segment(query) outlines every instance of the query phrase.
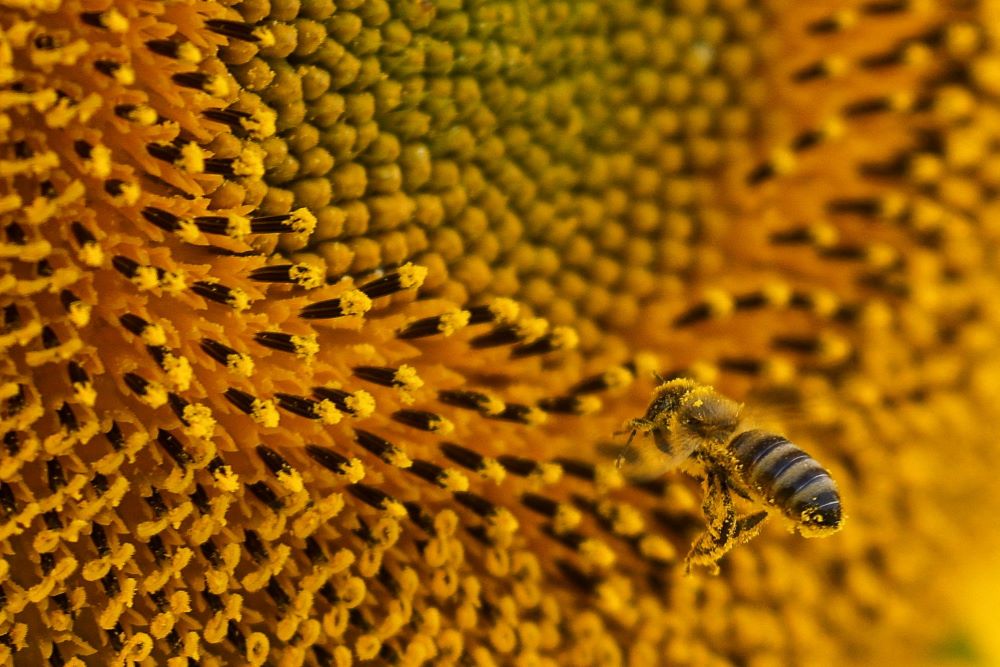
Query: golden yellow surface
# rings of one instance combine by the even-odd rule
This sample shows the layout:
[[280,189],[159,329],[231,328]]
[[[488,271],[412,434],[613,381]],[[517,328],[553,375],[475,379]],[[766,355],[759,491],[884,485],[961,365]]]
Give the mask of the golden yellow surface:
[[[1000,2],[869,0],[858,2],[434,0],[0,0],[0,662],[18,665],[603,665],[751,665],[1000,664],[993,603],[998,597],[997,391],[1000,386]],[[753,424],[785,435],[825,464],[839,484],[848,520],[836,536],[804,540],[776,515],[759,536],[725,556],[718,575],[684,571],[684,555],[704,524],[696,465],[640,484],[615,469],[622,423],[644,413],[658,374],[690,377],[742,402]]]

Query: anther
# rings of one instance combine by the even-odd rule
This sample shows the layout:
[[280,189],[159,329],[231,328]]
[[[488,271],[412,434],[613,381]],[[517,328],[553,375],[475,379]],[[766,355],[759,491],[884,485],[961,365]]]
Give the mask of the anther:
[[409,323],[397,332],[397,337],[404,339],[415,339],[440,334],[447,336],[469,324],[469,311],[457,310],[440,315],[419,319]]
[[818,79],[842,75],[846,69],[847,63],[843,58],[835,56],[831,56],[820,60],[795,72],[792,76],[793,81],[801,83]]
[[157,441],[160,445],[176,462],[182,469],[186,469],[188,465],[192,462],[191,456],[184,450],[183,446],[177,438],[169,432],[163,429],[159,429],[157,437]]
[[454,498],[461,504],[471,510],[478,515],[485,518],[495,515],[497,511],[497,507],[491,502],[485,498],[472,492],[463,491],[453,493]]
[[559,464],[565,473],[571,476],[593,482],[596,478],[596,470],[593,464],[583,461],[561,457],[553,459],[553,462]]
[[250,300],[248,295],[242,290],[238,288],[231,288],[221,283],[216,282],[196,281],[191,286],[192,291],[202,297],[215,302],[230,306],[238,310],[244,310],[249,307]]
[[343,473],[350,464],[350,460],[330,448],[324,447],[317,445],[311,444],[306,446],[306,450],[307,454],[321,465],[331,471],[339,474]]
[[407,471],[437,486],[444,488],[445,486],[440,479],[445,471],[443,468],[431,462],[423,460],[414,460],[412,466],[406,469]]
[[272,489],[263,481],[253,482],[245,486],[254,496],[269,508],[276,512],[280,511],[285,505]]
[[390,504],[398,504],[398,501],[388,494],[374,487],[359,483],[348,486],[346,490],[352,495],[363,502],[376,509],[383,510],[388,508]]
[[216,95],[220,96],[228,90],[228,86],[224,79],[204,72],[196,71],[191,72],[177,73],[171,76],[171,79],[180,86],[202,91],[211,95]]
[[511,358],[518,358],[546,354],[554,351],[572,349],[577,346],[579,339],[577,333],[569,327],[557,327],[551,332],[532,342],[515,346],[511,351]]
[[600,405],[600,400],[595,397],[584,397],[573,395],[566,395],[568,396],[549,397],[539,400],[538,407],[542,410],[548,413],[552,413],[578,415],[582,415],[591,413],[598,409]]
[[274,397],[278,406],[292,413],[309,419],[320,420],[328,424],[334,424],[340,421],[340,412],[332,402],[324,400],[320,401],[285,393],[276,393]]
[[264,346],[283,352],[292,353],[304,357],[311,357],[319,350],[314,336],[298,336],[281,332],[265,331],[254,334],[254,340]]
[[4,228],[8,242],[12,243],[12,244],[21,246],[26,244],[26,237],[23,229],[19,224],[12,222]]
[[56,414],[59,422],[63,429],[70,433],[75,432],[79,430],[79,424],[75,414],[71,407],[67,402],[63,402],[56,411]]
[[171,40],[171,39],[148,40],[145,44],[153,53],[169,58],[181,60],[195,64],[201,60],[201,55],[199,49],[189,42]]
[[517,476],[526,477],[532,474],[539,472],[540,468],[536,461],[526,458],[510,455],[497,456],[497,461],[509,472]]
[[440,445],[441,451],[447,458],[459,465],[470,470],[479,471],[485,467],[486,461],[484,457],[478,453],[455,443],[446,442]]
[[253,270],[249,276],[251,280],[262,282],[283,283],[294,283],[306,288],[315,288],[324,284],[325,279],[320,268],[310,264],[283,264],[264,266]]
[[58,336],[50,326],[46,325],[41,329],[41,338],[43,349],[50,349],[60,346],[60,341]]
[[250,219],[250,229],[254,234],[288,233],[310,234],[315,228],[317,218],[306,208],[299,208],[289,213],[275,215],[254,217]]
[[168,512],[168,508],[161,495],[155,487],[151,489],[151,495],[147,496],[143,498],[153,511],[156,517],[159,518],[163,516]]
[[108,30],[112,32],[123,33],[128,29],[128,20],[117,9],[113,8],[108,10],[99,12],[81,12],[80,15],[82,22],[93,27]]
[[262,28],[251,25],[243,22],[221,19],[210,19],[205,21],[205,24],[212,32],[239,40],[256,43],[261,41],[261,34]]
[[273,449],[261,444],[254,448],[257,454],[273,474],[277,475],[281,473],[288,475],[292,473],[293,469],[289,463]]
[[387,296],[406,289],[417,289],[422,285],[427,273],[427,269],[421,266],[408,263],[400,267],[395,271],[379,278],[362,285],[359,289],[371,299]]
[[413,410],[406,409],[393,412],[392,417],[395,421],[420,430],[437,433],[443,435],[451,432],[454,428],[450,421],[432,412],[419,410]]
[[504,410],[505,406],[504,402],[498,399],[479,392],[466,390],[443,390],[438,392],[438,399],[445,404],[463,408],[475,410],[488,414],[499,414]]
[[364,315],[371,307],[371,300],[365,293],[358,290],[348,290],[339,297],[310,304],[300,310],[299,316],[305,319],[328,319],[337,318],[349,315]]
[[313,387],[313,393],[321,399],[329,401],[339,410],[347,413],[357,418],[366,418],[372,414],[375,406],[373,398],[367,392],[361,391],[352,393],[340,389],[324,387]]
[[360,429],[354,429],[355,437],[356,442],[362,447],[387,463],[402,468],[408,468],[412,463],[403,451],[386,440],[370,432]]
[[117,422],[113,421],[109,429],[105,434],[105,436],[115,451],[121,451],[125,445],[125,438]]
[[61,465],[57,458],[51,458],[46,463],[48,487],[54,493],[67,485],[65,474]]

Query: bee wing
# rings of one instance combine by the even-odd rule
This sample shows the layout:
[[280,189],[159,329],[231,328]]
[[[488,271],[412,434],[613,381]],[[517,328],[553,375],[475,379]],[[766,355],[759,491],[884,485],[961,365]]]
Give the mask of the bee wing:
[[791,436],[795,434],[817,434],[830,422],[829,403],[824,398],[805,393],[794,388],[784,389],[770,389],[754,389],[745,397],[742,425],[742,429],[757,428],[767,431]]

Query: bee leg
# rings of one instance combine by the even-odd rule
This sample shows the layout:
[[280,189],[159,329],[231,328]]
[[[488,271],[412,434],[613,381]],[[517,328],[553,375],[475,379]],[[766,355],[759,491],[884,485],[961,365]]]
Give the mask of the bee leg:
[[706,467],[705,488],[705,496],[702,507],[707,521],[706,529],[694,542],[685,562],[685,571],[689,574],[692,565],[704,565],[710,568],[710,572],[714,574],[718,572],[717,562],[733,545],[738,523],[729,486],[721,473],[711,467]]
[[743,516],[738,519],[734,533],[734,538],[735,544],[743,544],[749,541],[758,535],[769,514],[765,511],[761,511],[753,514]]
[[739,472],[739,465],[735,458],[728,452],[724,450],[707,450],[703,449],[696,455],[705,465],[724,472],[727,486],[731,491],[744,500],[752,501],[753,497],[740,479]]
[[653,425],[653,422],[647,419],[641,418],[634,418],[626,421],[621,429],[617,431],[612,435],[619,435],[631,432],[633,436],[637,432],[646,433],[650,431]]

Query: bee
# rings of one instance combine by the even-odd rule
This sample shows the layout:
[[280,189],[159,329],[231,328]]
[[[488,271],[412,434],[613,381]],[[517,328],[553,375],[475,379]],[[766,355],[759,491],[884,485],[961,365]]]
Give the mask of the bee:
[[[717,561],[736,545],[747,542],[758,534],[769,514],[779,512],[805,537],[827,536],[839,530],[844,520],[837,484],[827,470],[807,453],[781,435],[755,429],[741,429],[742,405],[716,392],[712,387],[684,378],[660,382],[643,417],[627,420],[621,433],[631,433],[615,464],[620,468],[627,463],[626,473],[632,476],[656,476],[674,468],[701,476],[704,491],[703,510],[707,521],[706,530],[694,541],[686,560],[687,572],[694,565],[703,565],[717,572]],[[765,509],[746,515],[737,514],[733,494]],[[641,445],[632,445],[639,433],[644,437]]]

